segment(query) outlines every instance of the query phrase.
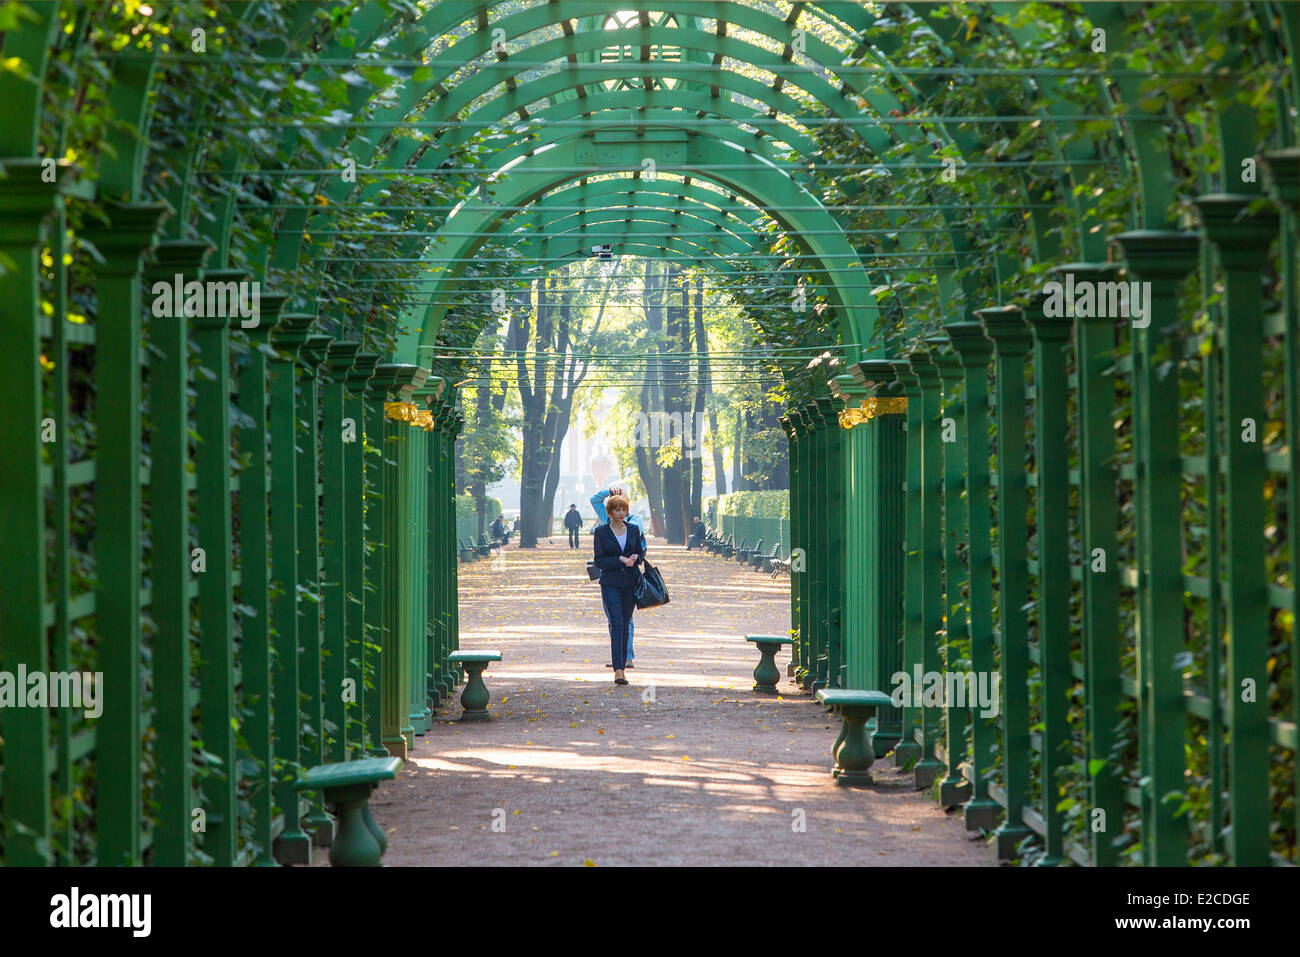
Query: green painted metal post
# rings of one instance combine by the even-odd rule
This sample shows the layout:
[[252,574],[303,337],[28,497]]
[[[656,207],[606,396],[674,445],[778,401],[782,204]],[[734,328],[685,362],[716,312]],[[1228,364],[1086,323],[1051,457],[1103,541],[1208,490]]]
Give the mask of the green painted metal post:
[[347,550],[345,627],[347,643],[347,677],[351,679],[355,694],[354,700],[347,703],[345,718],[348,724],[348,740],[352,758],[366,757],[367,732],[365,720],[367,691],[366,609],[368,598],[365,582],[366,555],[365,504],[366,465],[365,444],[365,397],[370,379],[380,357],[370,353],[355,354],[347,379],[348,390],[344,398],[345,428],[351,428],[350,437],[345,437],[344,462],[345,539]]
[[[960,358],[964,374],[966,428],[965,435],[969,587],[969,623],[971,646],[971,667],[976,675],[992,675],[996,668],[993,610],[990,480],[989,464],[988,363],[993,350],[979,322],[950,323],[943,329]],[[1001,809],[988,788],[997,772],[994,752],[998,732],[994,717],[971,712],[971,797],[964,807],[964,822],[967,830],[993,831]]]
[[[1287,437],[1287,468],[1289,477],[1300,476],[1300,368],[1300,261],[1297,256],[1298,248],[1297,226],[1300,212],[1300,149],[1292,148],[1263,153],[1263,158],[1269,192],[1281,209],[1280,259],[1282,274],[1286,359],[1285,433]],[[1292,662],[1300,663],[1300,482],[1291,477],[1287,482],[1288,546],[1288,565],[1292,569],[1290,610],[1292,617],[1290,652]],[[1291,713],[1300,722],[1300,681],[1292,680]],[[1296,760],[1293,780],[1293,793],[1300,794],[1300,760]],[[1295,832],[1300,834],[1300,801],[1295,801]]]
[[1029,330],[1018,307],[1008,306],[975,311],[994,345],[996,381],[998,506],[997,510],[999,643],[1002,698],[1002,741],[1001,760],[1006,817],[996,833],[998,857],[1004,859],[1016,856],[1018,842],[1030,833],[1022,819],[1022,809],[1029,800],[1029,736],[1027,598],[1027,482],[1025,466],[1026,429],[1024,365],[1030,342]]
[[1203,235],[1216,246],[1224,268],[1225,304],[1224,361],[1225,500],[1227,560],[1225,592],[1228,646],[1227,688],[1228,724],[1233,741],[1229,750],[1230,826],[1228,853],[1234,866],[1268,865],[1270,852],[1269,815],[1258,812],[1269,801],[1269,681],[1267,667],[1269,636],[1266,568],[1263,429],[1265,421],[1262,354],[1263,316],[1260,272],[1279,229],[1275,212],[1246,213],[1255,196],[1215,194],[1196,199]]
[[[195,376],[194,428],[198,438],[195,454],[195,494],[198,540],[207,567],[196,568],[198,588],[199,658],[199,724],[205,750],[217,760],[201,783],[207,821],[201,845],[218,866],[232,866],[237,850],[237,836],[235,723],[232,512],[229,333],[233,318],[223,312],[214,316],[203,313],[190,319],[201,365],[208,373]],[[241,270],[206,270],[204,280],[223,284],[247,282],[248,274]]]
[[996,387],[995,396],[997,446],[997,563],[998,654],[1002,702],[1000,707],[1002,735],[999,759],[1003,783],[1005,818],[995,834],[999,859],[1017,856],[1016,845],[1030,832],[1023,822],[1022,809],[1029,800],[1029,751],[1032,746],[1029,730],[1027,592],[1027,479],[1025,463],[1026,392],[1023,372],[1031,338],[1019,307],[1009,306],[975,311],[994,346]]
[[1074,681],[1070,666],[1071,636],[1070,619],[1071,583],[1068,450],[1067,353],[1073,320],[1063,315],[1048,317],[1043,307],[1044,294],[1033,295],[1024,313],[1033,331],[1034,417],[1035,504],[1037,551],[1037,643],[1039,663],[1041,737],[1040,774],[1041,811],[1045,827],[1044,842],[1045,854],[1036,861],[1039,866],[1057,866],[1065,861],[1063,813],[1058,808],[1062,777],[1073,762],[1068,712]]
[[[239,451],[250,456],[249,466],[240,473],[238,518],[240,551],[239,588],[237,606],[241,607],[241,698],[249,709],[243,735],[257,770],[242,776],[248,781],[250,809],[257,846],[254,861],[257,866],[273,866],[274,792],[272,770],[274,761],[273,680],[269,562],[269,495],[268,360],[269,338],[287,298],[282,294],[261,294],[258,325],[247,331],[252,348],[238,372],[237,386],[239,410],[252,423],[239,430]],[[188,820],[178,822],[188,831]]]
[[346,686],[349,638],[347,630],[348,569],[351,546],[347,536],[347,435],[351,430],[346,422],[345,397],[346,381],[361,343],[335,340],[328,348],[322,374],[321,402],[322,410],[321,452],[323,489],[322,504],[323,577],[321,591],[324,616],[323,651],[324,721],[333,727],[326,738],[323,754],[328,762],[343,762],[348,756],[347,697],[351,697]]
[[[297,466],[298,492],[298,581],[299,679],[304,722],[308,730],[301,741],[300,761],[306,769],[326,762],[324,719],[321,616],[322,606],[322,576],[320,515],[321,489],[319,421],[320,415],[320,381],[332,336],[317,334],[308,336],[299,351],[300,374],[296,410],[299,428]],[[315,846],[328,847],[333,839],[333,820],[324,807],[323,797],[315,792],[303,822]]]
[[298,598],[299,564],[298,552],[297,375],[297,355],[310,334],[315,317],[298,314],[285,314],[272,332],[272,344],[279,354],[270,360],[270,391],[269,414],[271,441],[270,493],[271,531],[271,622],[274,635],[274,676],[273,680],[275,755],[280,771],[275,776],[276,801],[285,824],[273,847],[277,861],[288,864],[310,863],[311,839],[301,826],[301,802],[295,786],[300,765],[301,715],[300,708]]
[[387,424],[384,409],[389,391],[396,381],[394,364],[376,365],[368,384],[365,431],[367,449],[365,519],[369,550],[366,557],[366,627],[368,647],[367,670],[371,683],[366,696],[366,722],[371,755],[389,754],[383,740],[384,649],[387,643],[385,610],[386,582],[386,510],[385,485],[390,451],[386,442]]
[[[800,510],[803,480],[800,469],[799,430],[794,418],[788,411],[778,419],[787,438],[790,475],[791,557],[800,539],[801,527]],[[800,588],[801,576],[796,571],[792,560],[790,582],[790,597],[792,632],[791,661],[788,673],[798,685],[802,673],[801,654],[801,617]],[[725,517],[719,516],[719,525]],[[725,539],[725,531],[719,532]]]
[[826,655],[825,688],[844,688],[843,632],[842,627],[847,543],[845,533],[846,500],[844,474],[844,435],[838,424],[838,403],[824,395],[816,400],[823,446],[822,472],[824,477],[824,492],[821,500],[824,513],[826,594]]
[[411,570],[401,578],[405,591],[403,598],[403,625],[410,663],[409,674],[409,722],[415,734],[424,735],[431,726],[431,711],[427,704],[428,658],[429,647],[427,610],[430,581],[427,559],[428,523],[427,502],[429,455],[426,439],[428,434],[420,423],[409,423],[403,454],[403,467],[407,474],[406,498],[402,510],[405,517],[401,527],[404,539],[405,559],[402,567]]
[[[15,675],[19,669],[44,670],[49,659],[43,614],[45,605],[45,515],[41,473],[42,393],[40,352],[40,300],[39,253],[46,240],[46,219],[61,203],[58,186],[43,182],[39,160],[4,160],[0,189],[0,251],[11,264],[0,276],[0,380],[6,385],[7,460],[0,472],[0,525],[5,531],[0,556],[0,634],[0,664]],[[51,864],[51,769],[44,743],[49,740],[49,711],[39,708],[11,708],[0,711],[0,732],[6,741],[5,772],[7,780],[26,782],[21,788],[11,784],[0,792],[0,816],[4,817],[5,863],[24,865]],[[65,443],[66,430],[55,437],[61,448]]]
[[[942,385],[937,366],[928,352],[910,352],[906,360],[919,389],[919,482],[920,528],[916,543],[909,542],[909,548],[918,547],[921,576],[919,653],[922,675],[939,675],[942,671],[940,632],[943,628],[944,607],[943,578],[943,471],[940,411]],[[942,732],[944,705],[936,706],[926,703],[923,686],[913,690],[922,693],[920,759],[915,769],[915,785],[926,790],[946,768],[936,757],[936,746]]]
[[[905,499],[906,455],[905,410],[889,410],[885,403],[906,403],[904,397],[887,395],[884,390],[896,387],[897,377],[892,360],[866,360],[849,367],[852,374],[871,394],[866,401],[869,417],[851,430],[862,433],[865,447],[863,467],[864,490],[863,511],[866,588],[862,599],[866,612],[865,650],[866,682],[864,690],[876,690],[892,694],[897,686],[894,677],[902,672]],[[900,709],[879,709],[869,724],[873,753],[882,757],[894,749],[902,736]]]
[[[96,502],[112,506],[96,509],[95,546],[97,581],[95,611],[103,689],[108,703],[96,729],[98,777],[96,814],[98,863],[105,865],[136,865],[142,862],[142,825],[141,622],[142,547],[141,528],[142,379],[141,356],[142,334],[141,258],[152,246],[167,209],[159,204],[111,205],[108,225],[91,228],[87,234],[104,259],[94,264],[100,306],[96,326]],[[15,666],[33,652],[45,653],[45,638],[27,649],[19,637],[12,661]],[[42,784],[38,789],[48,797],[48,766],[41,759]],[[39,621],[44,605],[37,602],[31,610]],[[48,717],[38,725],[43,734],[48,734]],[[15,527],[20,530],[33,519],[25,516]],[[44,670],[44,656],[30,663]],[[6,767],[6,775],[12,782],[16,770]],[[229,562],[229,550],[218,559]],[[50,833],[47,817],[43,833]]]
[[910,694],[905,695],[901,715],[901,739],[893,752],[896,767],[915,769],[924,752],[916,739],[921,720],[919,704],[921,689],[916,680],[922,670],[922,650],[924,623],[923,599],[922,524],[923,519],[922,490],[923,425],[924,405],[920,382],[906,359],[891,359],[897,380],[902,384],[907,402],[906,425],[906,467],[905,490],[903,619],[901,671],[907,675],[912,686]]
[[[460,649],[459,639],[458,588],[458,564],[455,557],[455,533],[456,523],[454,450],[456,438],[464,427],[464,415],[457,403],[445,440],[451,466],[441,502],[445,533],[448,544],[443,550],[448,570],[448,592],[447,599],[450,605],[450,635],[448,643],[448,654]],[[444,664],[444,669],[452,681],[456,679],[456,670]]]
[[[151,847],[151,862],[161,866],[184,866],[190,862],[193,844],[192,820],[193,748],[190,683],[192,679],[190,582],[191,578],[189,482],[190,442],[188,339],[188,321],[183,314],[147,319],[148,344],[153,353],[149,371],[149,404],[153,429],[150,438],[151,598],[150,613],[156,627],[152,644],[155,746],[159,814]],[[204,242],[160,242],[144,275],[146,283],[163,282],[171,285],[179,274],[182,283],[195,279],[212,248]]]
[[1143,857],[1148,866],[1184,866],[1188,848],[1187,817],[1177,813],[1184,787],[1186,731],[1182,673],[1177,660],[1187,648],[1183,594],[1182,475],[1178,429],[1180,402],[1177,340],[1170,330],[1177,324],[1177,297],[1180,285],[1198,263],[1199,242],[1195,233],[1140,231],[1113,236],[1123,251],[1131,279],[1151,283],[1147,317],[1133,323],[1133,391],[1134,429],[1141,463],[1135,489],[1139,525],[1138,684],[1141,692],[1139,734],[1142,762]]
[[[959,674],[971,674],[970,658],[957,653],[956,648],[969,640],[968,606],[963,593],[968,583],[968,576],[961,557],[961,546],[967,542],[966,516],[964,503],[966,462],[964,451],[965,414],[963,397],[958,393],[965,375],[960,357],[948,349],[949,341],[945,335],[927,338],[947,401],[939,424],[943,477],[943,525],[942,532],[944,577],[943,614],[946,639],[944,643],[944,670]],[[939,782],[938,803],[945,808],[957,807],[970,798],[970,788],[958,768],[968,757],[967,737],[970,723],[971,706],[958,707],[950,700],[945,710],[945,740],[947,775]]]
[[[446,603],[449,597],[450,583],[440,559],[441,540],[446,533],[447,512],[442,502],[446,480],[444,462],[448,426],[446,410],[435,389],[427,396],[435,431],[430,432],[429,463],[429,575],[433,586],[430,590],[427,617],[430,648],[429,671],[426,683],[431,702],[439,706],[451,693],[456,674],[447,657],[452,651],[452,637],[446,614]],[[425,388],[430,389],[431,379],[426,381]],[[434,385],[441,385],[441,379]]]
[[[1111,371],[1115,361],[1116,320],[1094,315],[1074,317],[1079,432],[1080,506],[1079,530],[1082,560],[1082,646],[1086,724],[1085,759],[1098,773],[1090,775],[1090,822],[1096,812],[1099,829],[1090,829],[1090,851],[1094,865],[1111,867],[1119,861],[1113,841],[1124,815],[1123,776],[1112,757],[1121,715],[1119,599],[1117,472],[1114,461],[1116,392]],[[1110,263],[1071,263],[1052,270],[1055,277],[1073,271],[1076,282],[1113,282],[1118,268]]]
[[849,375],[840,375],[828,383],[837,400],[845,403],[845,408],[838,413],[843,499],[840,513],[843,519],[846,554],[842,564],[842,611],[841,624],[843,688],[867,691],[865,649],[867,609],[863,600],[866,593],[870,556],[862,549],[867,539],[864,478],[863,473],[866,447],[865,434],[860,423],[855,424],[849,419],[857,417],[852,412],[866,396],[866,390]]

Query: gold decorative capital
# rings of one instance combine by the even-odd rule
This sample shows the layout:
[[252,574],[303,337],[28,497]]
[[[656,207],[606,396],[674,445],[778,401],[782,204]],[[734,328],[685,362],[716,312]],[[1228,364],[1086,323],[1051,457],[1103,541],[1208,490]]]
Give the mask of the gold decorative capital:
[[849,429],[880,416],[890,414],[905,414],[907,410],[907,399],[903,397],[873,397],[863,400],[858,408],[845,409],[840,412],[838,417],[840,428]]
[[418,406],[413,403],[397,401],[393,402],[384,402],[385,417],[391,420],[400,421],[422,426],[421,418],[421,411]]

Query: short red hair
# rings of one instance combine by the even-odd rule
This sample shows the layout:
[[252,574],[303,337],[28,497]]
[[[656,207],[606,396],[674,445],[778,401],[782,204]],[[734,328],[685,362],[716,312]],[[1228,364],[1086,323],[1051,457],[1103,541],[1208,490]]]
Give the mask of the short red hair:
[[616,494],[608,497],[605,503],[607,513],[614,508],[620,506],[625,510],[630,510],[630,505],[627,497],[620,494]]

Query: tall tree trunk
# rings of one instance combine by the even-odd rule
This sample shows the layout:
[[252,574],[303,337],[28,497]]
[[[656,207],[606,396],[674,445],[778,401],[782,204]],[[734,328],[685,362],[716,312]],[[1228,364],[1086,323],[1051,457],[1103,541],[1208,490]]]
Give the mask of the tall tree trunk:
[[[689,432],[692,452],[690,463],[691,477],[689,514],[691,518],[702,513],[703,464],[703,426],[705,402],[711,379],[703,312],[703,277],[700,273],[696,278],[694,305],[694,328],[695,346],[699,364],[699,368]],[[692,525],[688,524],[688,533]],[[688,434],[685,428],[683,434]]]
[[[685,544],[685,523],[683,519],[684,493],[689,491],[688,474],[685,460],[680,456],[673,465],[664,469],[664,486],[666,537],[669,544]],[[679,353],[689,351],[684,345],[687,328],[687,292],[684,277],[679,288],[676,283],[680,276],[675,270],[669,273],[668,296],[680,293],[682,303],[666,307],[666,338],[671,352]],[[685,371],[679,356],[667,362],[664,373],[664,407],[668,417],[666,427],[671,428],[670,422],[682,425],[683,414],[686,410]]]
[[742,414],[739,408],[736,412],[734,432],[733,459],[732,490],[737,491],[743,490],[743,441]]
[[529,342],[530,328],[526,313],[522,319],[512,323],[512,338],[515,342],[518,383],[523,414],[521,460],[520,523],[520,548],[536,547],[537,512],[540,505],[546,458],[542,446],[547,400],[547,385],[541,347],[549,339],[550,321],[547,283],[544,278],[537,284],[536,335],[533,341],[532,369],[524,355]]
[[[651,519],[651,532],[657,537],[665,537],[663,470],[657,460],[657,448],[649,443],[649,434],[658,435],[660,430],[660,414],[662,410],[659,369],[663,362],[652,362],[641,392],[641,410],[647,421],[646,435],[637,437],[643,441],[634,447],[634,455],[642,484],[649,500]],[[643,282],[643,305],[645,310],[648,332],[646,351],[663,352],[664,308],[660,296],[667,297],[666,282],[661,274],[655,271],[652,260],[646,260]]]

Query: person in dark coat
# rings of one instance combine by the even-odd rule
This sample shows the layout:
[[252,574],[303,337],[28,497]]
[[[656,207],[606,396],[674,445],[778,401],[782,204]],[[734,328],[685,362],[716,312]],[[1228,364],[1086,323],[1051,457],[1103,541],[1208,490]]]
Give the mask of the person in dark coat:
[[569,548],[574,549],[579,548],[579,534],[583,524],[583,520],[575,504],[571,504],[569,509],[564,518],[564,525],[568,531],[569,539]]
[[701,547],[704,543],[707,531],[699,516],[695,516],[690,534],[686,544],[687,550]]
[[594,561],[601,570],[600,583],[603,606],[608,619],[611,644],[611,656],[616,684],[628,685],[624,673],[630,625],[635,608],[635,588],[642,574],[636,566],[645,561],[646,541],[640,527],[626,521],[629,505],[628,499],[622,495],[611,495],[604,502],[610,522],[597,527],[594,534]]

